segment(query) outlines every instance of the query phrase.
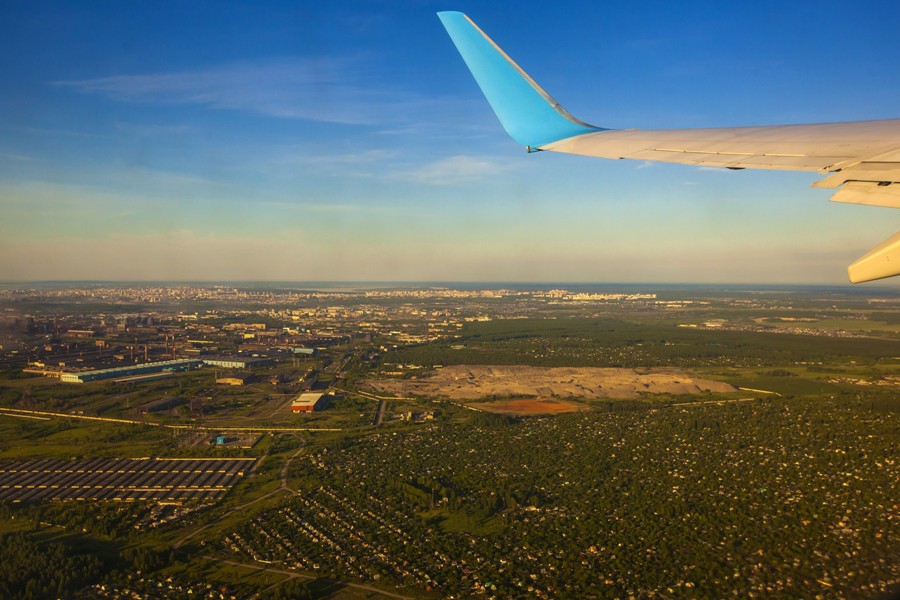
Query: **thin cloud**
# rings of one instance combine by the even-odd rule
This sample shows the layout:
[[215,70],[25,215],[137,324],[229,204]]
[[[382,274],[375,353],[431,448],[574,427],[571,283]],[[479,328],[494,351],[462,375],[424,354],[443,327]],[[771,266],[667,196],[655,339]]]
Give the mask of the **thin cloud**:
[[295,203],[283,201],[271,201],[262,203],[267,206],[278,208],[312,212],[333,213],[377,213],[392,212],[396,209],[379,205],[369,205],[346,203],[315,203],[303,202]]
[[343,165],[364,165],[382,163],[393,158],[397,155],[396,151],[380,149],[372,149],[359,152],[332,154],[318,154],[313,150],[283,156],[278,159],[278,163],[289,164],[296,164],[320,166]]
[[55,129],[28,127],[17,128],[17,130],[35,134],[57,136],[91,138],[105,138],[109,136],[97,133],[62,129]]
[[296,176],[299,172],[318,177],[360,178],[369,178],[376,177],[390,169],[390,165],[397,155],[395,151],[384,149],[372,149],[355,152],[324,152],[322,147],[305,147],[296,145],[284,148],[277,148],[268,153],[260,153],[260,156],[266,156],[257,165],[258,170],[269,175],[283,175]]
[[152,182],[156,186],[190,186],[213,187],[231,187],[231,183],[227,181],[214,179],[182,173],[139,167],[129,167],[129,168],[109,178],[112,182],[118,179],[124,182],[132,182],[136,179]]
[[116,130],[123,133],[151,137],[162,137],[184,135],[196,132],[196,127],[184,124],[143,124],[124,122],[117,122],[115,125]]
[[441,159],[427,164],[413,171],[397,172],[393,174],[394,178],[433,185],[450,185],[475,182],[483,180],[509,170],[509,163],[497,161],[491,158],[474,156],[458,155]]
[[80,80],[50,82],[52,85],[72,89],[82,93],[102,96],[121,102],[156,104],[186,104],[206,106],[217,109],[246,111],[272,117],[349,124],[375,124],[384,122],[391,114],[416,98],[384,87],[360,59],[320,58],[299,58],[235,63],[195,70],[170,73],[120,75]]
[[28,162],[43,161],[43,159],[24,155],[12,154],[4,153],[0,153],[0,159],[12,160],[19,162]]

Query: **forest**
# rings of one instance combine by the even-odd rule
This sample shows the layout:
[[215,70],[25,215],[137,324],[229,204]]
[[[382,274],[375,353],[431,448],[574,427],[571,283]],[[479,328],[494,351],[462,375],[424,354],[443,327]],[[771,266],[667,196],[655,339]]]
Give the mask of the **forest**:
[[552,367],[559,366],[635,367],[670,366],[688,368],[725,366],[734,367],[773,367],[797,363],[840,363],[852,361],[873,365],[893,355],[898,342],[889,339],[832,337],[725,330],[700,330],[669,323],[637,322],[612,318],[561,317],[557,319],[523,319],[468,323],[458,338],[450,341],[398,348],[384,355],[383,362],[424,365],[481,364],[521,364]]

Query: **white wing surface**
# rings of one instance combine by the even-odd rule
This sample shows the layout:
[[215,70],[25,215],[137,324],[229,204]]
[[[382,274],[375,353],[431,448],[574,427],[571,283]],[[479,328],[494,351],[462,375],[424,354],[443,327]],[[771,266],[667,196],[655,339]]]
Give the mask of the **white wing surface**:
[[[815,124],[698,129],[642,130],[613,130],[592,126],[573,117],[529,76],[466,15],[456,12],[443,12],[438,15],[507,132],[530,152],[552,151],[614,159],[633,159],[741,169],[762,169],[816,171],[826,176],[813,187],[834,189],[832,201],[885,207],[900,208],[900,119]],[[850,265],[848,272],[851,281],[857,283],[900,275],[900,236],[899,232]]]

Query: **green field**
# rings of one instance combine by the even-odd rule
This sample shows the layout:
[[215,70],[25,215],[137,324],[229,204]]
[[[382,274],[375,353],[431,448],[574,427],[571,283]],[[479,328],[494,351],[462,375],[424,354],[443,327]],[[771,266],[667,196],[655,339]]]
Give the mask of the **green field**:
[[793,327],[810,328],[833,331],[869,332],[874,334],[883,333],[896,334],[900,333],[900,323],[865,319],[834,318],[799,322],[781,320],[777,318],[768,318],[763,321],[768,325],[784,328]]

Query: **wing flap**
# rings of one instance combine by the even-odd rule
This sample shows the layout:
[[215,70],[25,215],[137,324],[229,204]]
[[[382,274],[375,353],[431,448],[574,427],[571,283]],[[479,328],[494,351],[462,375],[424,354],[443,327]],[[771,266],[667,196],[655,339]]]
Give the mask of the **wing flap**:
[[853,181],[847,183],[832,196],[831,200],[836,202],[894,208],[900,208],[900,184],[884,185],[880,183],[870,182]]
[[823,179],[812,184],[812,187],[838,189],[830,200],[837,202],[895,208],[900,208],[900,151],[895,150],[877,156],[873,159],[853,163]]
[[811,187],[835,189],[848,182],[853,181],[880,183],[897,183],[900,178],[900,163],[892,169],[883,169],[879,170],[869,169],[845,169],[837,172],[823,179],[813,183]]

